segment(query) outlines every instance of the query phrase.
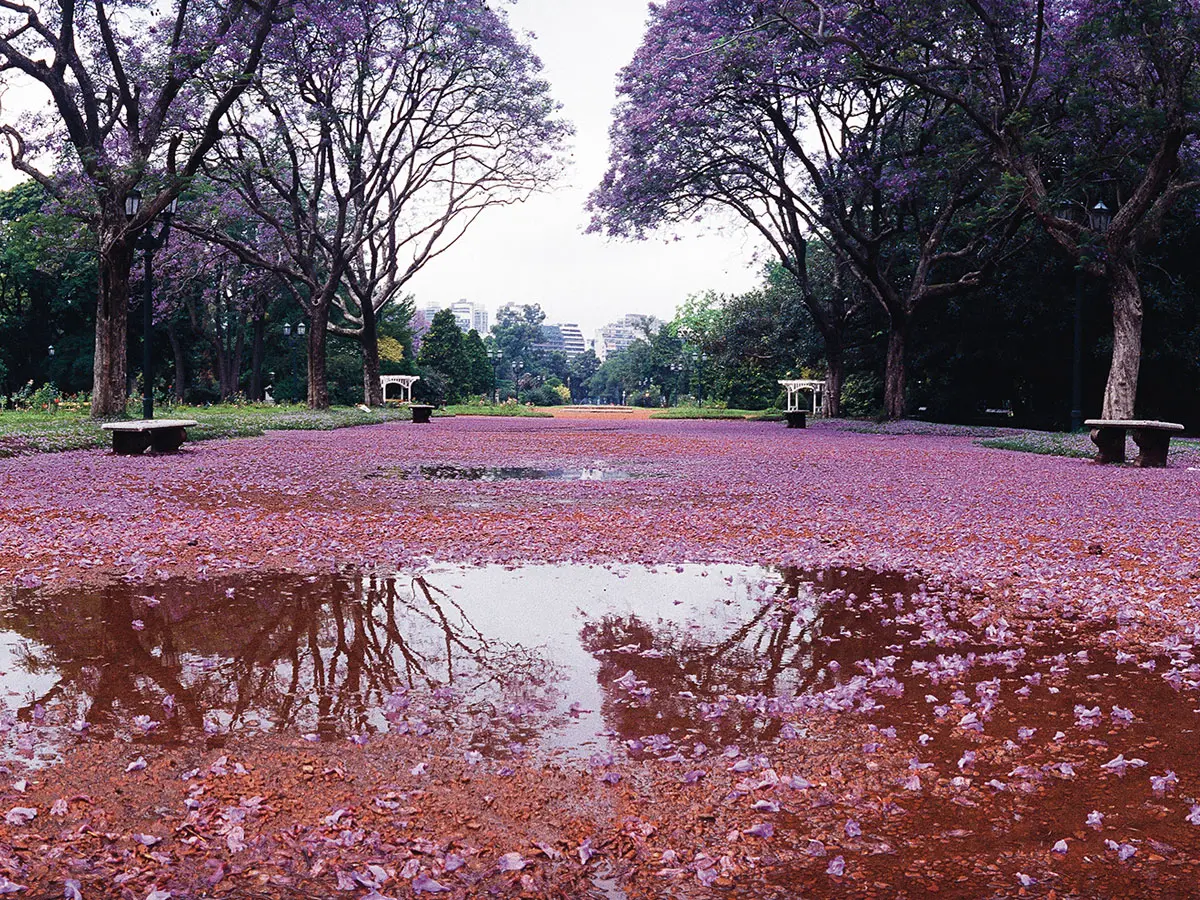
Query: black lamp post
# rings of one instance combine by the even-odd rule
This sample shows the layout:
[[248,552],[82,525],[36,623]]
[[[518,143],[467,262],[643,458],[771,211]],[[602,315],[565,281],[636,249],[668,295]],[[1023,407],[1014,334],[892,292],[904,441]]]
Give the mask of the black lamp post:
[[296,336],[303,337],[306,333],[306,324],[302,321],[297,323],[293,331],[293,326],[288,323],[283,324],[283,334],[288,339],[289,353],[289,379],[294,379],[296,370],[295,359]]
[[493,367],[494,385],[493,384],[495,403],[499,404],[500,400],[499,393],[499,365],[503,357],[501,349],[493,344],[487,348],[487,355]]
[[[153,308],[152,256],[154,251],[165,247],[169,239],[170,225],[179,203],[176,196],[162,212],[162,226],[157,235],[153,231],[153,221],[146,224],[135,239],[134,247],[144,252],[143,316],[143,419],[153,419],[153,359],[152,350]],[[134,219],[139,212],[142,204],[142,193],[136,189],[129,192],[125,199],[125,213],[128,221]]]
[[[1072,398],[1070,418],[1071,431],[1079,431],[1083,426],[1082,397],[1083,332],[1083,264],[1080,260],[1075,269],[1072,370]],[[1112,212],[1102,199],[1086,210],[1087,224],[1092,231],[1102,235],[1108,230],[1112,221]],[[1068,218],[1076,218],[1072,213],[1077,207],[1070,203],[1065,203],[1063,215]]]
[[690,355],[696,371],[696,398],[697,406],[703,407],[703,372],[704,352],[694,347]]

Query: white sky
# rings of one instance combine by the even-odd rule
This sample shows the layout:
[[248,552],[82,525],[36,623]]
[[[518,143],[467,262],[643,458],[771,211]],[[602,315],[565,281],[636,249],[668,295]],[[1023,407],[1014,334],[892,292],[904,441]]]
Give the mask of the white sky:
[[[757,285],[761,266],[754,260],[758,244],[745,227],[733,225],[669,229],[645,241],[620,241],[583,233],[587,225],[586,199],[606,171],[609,127],[618,70],[629,63],[642,38],[648,5],[646,0],[519,0],[507,8],[514,30],[534,33],[533,46],[545,65],[545,77],[576,131],[572,144],[572,165],[559,186],[520,205],[486,210],[459,243],[431,263],[409,283],[419,308],[466,299],[487,306],[492,316],[503,303],[538,303],[547,313],[547,322],[575,322],[589,339],[599,327],[628,313],[652,314],[668,320],[688,295],[706,290],[740,293]],[[26,88],[11,89],[0,105],[6,115],[33,101]],[[0,147],[0,188],[18,180]]]
[[687,295],[709,289],[739,293],[757,285],[760,268],[753,258],[757,246],[749,232],[736,225],[717,235],[695,229],[681,241],[671,239],[681,229],[672,229],[642,242],[614,241],[598,235],[583,235],[589,219],[583,205],[607,169],[608,133],[618,70],[628,64],[641,41],[647,12],[647,0],[521,0],[507,9],[514,29],[534,32],[533,46],[545,65],[545,76],[566,117],[574,123],[573,166],[561,186],[522,205],[486,211],[462,240],[410,282],[419,307],[465,299],[486,305],[493,314],[505,302],[541,304],[549,322],[576,322],[589,339],[600,326],[629,313],[649,313],[668,320]]

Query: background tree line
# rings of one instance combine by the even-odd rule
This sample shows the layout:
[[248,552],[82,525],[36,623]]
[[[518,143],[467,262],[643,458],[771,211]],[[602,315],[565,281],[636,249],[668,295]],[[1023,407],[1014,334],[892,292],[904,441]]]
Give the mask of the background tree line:
[[[1064,260],[1101,293],[1109,308],[1104,387],[1087,412],[1125,419],[1154,413],[1176,401],[1139,388],[1145,340],[1162,337],[1147,319],[1148,303],[1179,304],[1186,270],[1169,269],[1172,285],[1156,284],[1150,260],[1172,261],[1169,232],[1193,217],[1183,200],[1200,188],[1200,161],[1193,149],[1200,130],[1200,8],[1195,0],[1018,0],[995,5],[963,0],[839,0],[821,4],[788,0],[670,0],[653,8],[643,44],[621,75],[609,170],[592,196],[593,230],[637,238],[662,225],[713,213],[735,218],[758,233],[787,272],[823,343],[833,411],[840,407],[848,332],[864,304],[887,332],[883,378],[883,414],[900,417],[929,385],[913,383],[914,367],[930,350],[914,344],[925,316],[956,313],[985,287],[994,299],[1009,301],[1002,285],[1032,259],[1045,268]],[[830,256],[820,278],[813,268],[818,247]],[[1151,372],[1146,387],[1170,384]]]
[[[25,112],[6,103],[0,127],[12,166],[40,189],[36,213],[69,224],[58,242],[73,247],[96,281],[91,296],[91,411],[96,417],[123,414],[129,389],[130,309],[137,298],[135,258],[152,252],[144,238],[175,221],[163,275],[172,290],[155,293],[156,319],[169,329],[180,382],[187,354],[183,332],[208,340],[218,392],[228,395],[247,351],[253,372],[247,393],[262,392],[272,308],[284,302],[303,356],[305,399],[314,409],[327,406],[342,347],[357,343],[364,400],[380,403],[382,318],[417,271],[452,246],[487,208],[519,201],[554,181],[568,132],[529,45],[511,31],[505,14],[481,0],[180,0],[148,5],[139,0],[87,4],[56,0],[45,4],[10,3],[0,7],[0,88],[28,99]],[[45,302],[37,290],[12,304]],[[191,328],[172,328],[184,316]]]
[[[780,403],[779,378],[826,374],[825,343],[787,268],[766,265],[761,288],[739,295],[702,294],[689,298],[664,327],[644,331],[628,350],[601,362],[592,350],[571,358],[541,347],[544,313],[536,304],[502,308],[489,334],[461,333],[447,309],[418,337],[413,332],[414,299],[406,295],[382,307],[377,324],[381,373],[420,375],[416,396],[430,402],[456,402],[478,397],[549,405],[568,401],[659,405],[688,403],[757,409]],[[1035,236],[1027,251],[1015,259],[986,286],[913,316],[907,399],[914,414],[951,421],[994,421],[984,410],[1012,408],[1014,423],[1056,428],[1070,424],[1072,304],[1078,273],[1044,238]],[[277,401],[306,401],[304,313],[285,288],[268,278],[254,283],[253,304],[221,296],[221,277],[244,278],[237,259],[210,254],[204,265],[166,254],[158,304],[159,326],[168,339],[157,342],[160,401],[215,402],[234,398],[261,399],[267,388]],[[94,255],[74,245],[72,221],[46,210],[47,196],[31,181],[0,194],[0,392],[10,400],[50,382],[64,394],[86,392],[91,386],[96,273]],[[1141,369],[1146,413],[1182,422],[1200,421],[1198,393],[1179,387],[1200,384],[1200,311],[1193,299],[1200,290],[1200,239],[1187,213],[1169,218],[1162,239],[1144,261],[1146,356]],[[883,416],[888,324],[884,310],[858,297],[841,297],[850,312],[844,331],[844,415]],[[1110,314],[1100,280],[1082,276],[1087,414],[1097,413],[1111,347]],[[332,403],[363,402],[361,347],[353,338],[330,334],[327,379]],[[857,288],[854,280],[840,280],[831,254],[817,247],[810,256],[810,289],[830,292]],[[137,329],[128,338],[130,352],[138,352]]]

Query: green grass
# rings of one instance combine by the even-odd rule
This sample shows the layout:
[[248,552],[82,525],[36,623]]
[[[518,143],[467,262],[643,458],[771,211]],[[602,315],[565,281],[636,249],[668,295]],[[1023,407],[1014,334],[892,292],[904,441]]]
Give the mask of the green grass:
[[1026,432],[1021,434],[975,440],[976,445],[987,448],[1074,458],[1092,458],[1095,454],[1095,450],[1086,433],[1074,434],[1039,432]]
[[758,419],[778,418],[778,414],[771,415],[770,411],[710,408],[706,407],[672,407],[652,413],[649,418],[656,419]]
[[[189,440],[258,436],[271,430],[323,430],[409,419],[408,409],[391,409],[364,411],[356,407],[338,407],[323,411],[314,411],[302,406],[276,405],[221,405],[200,407],[180,406],[156,408],[156,418],[193,418],[199,425],[189,430]],[[89,417],[87,410],[61,410],[55,413],[21,411],[0,411],[0,458],[35,453],[109,447],[112,441],[97,422]]]

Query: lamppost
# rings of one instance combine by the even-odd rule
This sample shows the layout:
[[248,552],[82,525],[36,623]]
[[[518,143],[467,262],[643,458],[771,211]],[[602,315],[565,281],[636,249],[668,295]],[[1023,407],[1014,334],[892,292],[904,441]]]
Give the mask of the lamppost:
[[673,397],[677,398],[679,393],[679,383],[684,366],[682,359],[678,359],[669,364],[669,368],[671,373],[671,393],[672,397],[664,398],[669,406]]
[[288,323],[283,324],[283,334],[288,339],[289,351],[289,380],[294,380],[296,376],[295,353],[296,341],[295,336],[304,337],[306,333],[306,324],[302,321],[296,324],[293,332],[293,326]]
[[[152,258],[153,252],[167,246],[172,218],[178,208],[178,198],[174,197],[162,213],[162,226],[157,235],[153,233],[153,220],[145,225],[135,239],[133,246],[143,251],[144,259],[143,304],[143,419],[153,419],[153,358],[152,351],[153,307]],[[125,212],[127,220],[131,220],[137,216],[143,203],[140,190],[134,189],[125,197]]]
[[698,408],[703,406],[703,370],[704,352],[697,348],[693,348],[690,353],[690,358],[696,370],[696,400]]
[[[1073,332],[1072,384],[1071,431],[1081,430],[1083,423],[1082,401],[1083,327],[1083,266],[1082,261],[1076,266]],[[1102,235],[1106,233],[1112,221],[1112,212],[1101,198],[1096,204],[1087,210],[1088,224],[1092,231]]]
[[495,403],[498,405],[500,401],[499,394],[499,366],[503,356],[502,350],[497,346],[493,344],[488,346],[487,350],[487,354],[493,368],[493,378],[494,382],[493,389]]
[[512,362],[512,366],[514,382],[514,393],[515,397],[519,402],[520,378],[520,374],[524,367],[523,361],[519,359]]

